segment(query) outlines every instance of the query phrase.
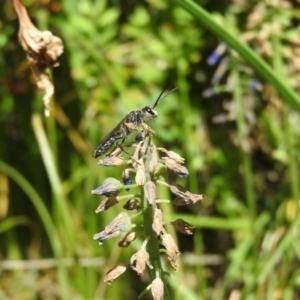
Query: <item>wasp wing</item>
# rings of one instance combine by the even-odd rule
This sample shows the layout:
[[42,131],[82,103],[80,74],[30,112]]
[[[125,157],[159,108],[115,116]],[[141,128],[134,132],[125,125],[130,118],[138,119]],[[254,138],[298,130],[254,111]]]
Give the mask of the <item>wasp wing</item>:
[[131,117],[132,112],[128,114],[127,114],[112,131],[107,134],[104,138],[98,145],[93,152],[92,157],[96,158],[104,154],[114,145],[115,145],[118,140],[123,140],[121,143],[122,144],[124,140],[127,136],[132,130],[124,124],[127,123],[131,123],[132,121],[132,115]]

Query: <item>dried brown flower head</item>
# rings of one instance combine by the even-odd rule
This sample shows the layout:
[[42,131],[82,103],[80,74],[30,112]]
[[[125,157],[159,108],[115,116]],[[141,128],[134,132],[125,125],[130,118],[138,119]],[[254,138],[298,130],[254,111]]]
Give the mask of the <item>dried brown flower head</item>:
[[25,51],[29,62],[34,72],[38,78],[37,86],[45,92],[43,97],[46,117],[50,115],[50,100],[54,93],[54,87],[49,76],[46,72],[46,68],[52,68],[58,66],[57,58],[63,53],[63,47],[62,40],[54,35],[49,31],[41,31],[36,28],[31,21],[25,8],[19,0],[13,0],[13,3],[18,16],[20,25],[19,34],[19,40],[21,45]]

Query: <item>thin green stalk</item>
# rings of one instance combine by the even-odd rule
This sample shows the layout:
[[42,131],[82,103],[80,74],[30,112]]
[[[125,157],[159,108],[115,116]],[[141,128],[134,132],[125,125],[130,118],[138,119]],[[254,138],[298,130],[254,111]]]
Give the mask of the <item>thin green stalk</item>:
[[297,110],[300,111],[300,99],[298,94],[290,88],[282,78],[266,63],[250,48],[245,44],[240,41],[237,37],[229,32],[227,27],[215,21],[215,19],[199,5],[193,1],[189,0],[176,0],[177,3],[190,13],[206,27],[211,31],[218,37],[227,43],[227,45],[231,47],[237,51],[255,70],[259,74],[266,80],[273,84],[274,86],[282,96],[284,101],[288,103]]
[[[54,253],[58,260],[64,258],[64,254],[60,240],[54,224],[52,220],[48,210],[44,204],[43,200],[40,196],[27,180],[17,171],[4,162],[0,161],[0,171],[6,174],[16,182],[25,193],[32,202],[45,227],[47,233]],[[58,264],[58,281],[60,285],[61,299],[70,300],[69,288],[70,284],[69,285],[68,274],[66,268],[63,264]]]
[[242,93],[240,81],[240,77],[237,66],[234,62],[233,64],[231,74],[233,78],[234,85],[233,96],[237,109],[237,121],[238,139],[240,144],[240,148],[242,157],[243,177],[245,186],[246,200],[248,205],[250,216],[253,220],[256,215],[256,202],[254,190],[254,186],[252,169],[251,154],[246,152],[243,148],[243,144],[247,137],[246,125],[245,121],[244,108],[242,102]]
[[266,262],[266,263],[261,266],[259,271],[258,274],[258,282],[261,283],[265,282],[269,275],[273,272],[275,267],[278,262],[282,257],[283,254],[290,248],[294,241],[295,237],[297,234],[299,230],[300,224],[300,214],[298,214],[296,218],[286,233],[283,237],[281,241],[277,246],[272,254]]
[[[264,212],[259,215],[251,226],[252,232],[254,234],[249,234],[245,235],[245,237],[233,251],[231,255],[231,262],[226,273],[226,286],[232,287],[232,278],[236,279],[236,274],[240,274],[245,271],[243,271],[243,263],[249,259],[249,257],[253,254],[253,250],[258,240],[257,238],[258,234],[267,230],[266,228],[271,221],[271,217],[268,212]],[[249,275],[247,272],[247,278],[241,292],[240,299],[246,299],[251,294],[254,288],[257,283],[257,274],[254,272],[249,272]],[[255,258],[259,254],[255,254],[254,257],[254,262],[252,258],[252,266],[253,270],[254,268],[253,264],[263,264],[264,260],[262,259],[258,261]]]
[[[185,284],[186,276],[184,268],[185,267],[181,260],[179,260],[179,267],[176,273],[176,279],[171,277],[167,279],[169,283],[173,288],[175,292],[174,299],[182,299],[182,297],[192,300],[196,299],[201,300],[202,298],[194,291],[192,291],[188,284]],[[156,203],[161,203],[160,208],[163,210],[164,220],[170,220],[168,221],[174,220],[180,218],[177,213],[174,212],[174,208],[170,204],[170,199],[167,203],[163,203],[156,200]],[[169,234],[171,234],[174,240],[178,245],[177,234],[173,226],[168,226],[167,230]],[[165,189],[160,189],[159,193],[158,193],[161,197],[165,198],[170,197],[169,191]],[[158,180],[157,183],[164,186],[170,186],[166,182],[162,180]],[[200,285],[198,289],[200,292],[204,292]],[[204,268],[201,266],[196,267],[201,270]],[[201,247],[203,245],[196,244]],[[185,220],[185,217],[181,218]],[[202,281],[205,281],[204,277]],[[180,284],[177,284],[179,280]],[[179,258],[180,259],[180,255]]]
[[241,218],[229,218],[231,219],[216,217],[211,217],[201,216],[201,218],[186,214],[183,214],[177,213],[176,216],[178,218],[184,219],[185,221],[194,225],[195,227],[200,228],[220,229],[225,230],[242,231],[249,232],[251,228],[251,223],[249,219]]
[[10,217],[6,219],[2,220],[1,219],[0,228],[0,234],[6,231],[10,230],[14,227],[22,225],[26,225],[30,224],[31,220],[28,217],[24,216],[17,216],[13,217]]
[[[164,285],[164,291],[165,299],[171,299],[170,296],[164,271],[161,262],[160,251],[158,239],[156,234],[152,227],[153,221],[153,207],[149,205],[145,195],[144,188],[145,187],[141,186],[140,191],[141,202],[143,213],[143,218],[144,234],[146,239],[148,240],[146,246],[148,254],[149,252],[150,262],[154,269],[150,269],[151,281],[153,281],[158,274]],[[150,157],[148,149],[145,165],[146,178],[150,179],[149,168],[151,155]]]
[[[178,73],[177,71],[178,77],[178,84],[181,102],[181,113],[186,117],[190,116],[191,107],[188,94],[189,90],[189,84],[187,80],[186,71],[181,68],[180,59],[177,65]],[[184,133],[181,140],[182,143],[187,143],[186,138],[193,130],[192,127],[195,125],[190,122],[183,122],[182,124]],[[191,190],[196,190],[198,187],[197,172],[190,172],[189,177],[189,186]],[[192,154],[191,148],[195,149],[194,148],[194,144],[192,142],[190,146],[188,143],[185,147],[186,147],[188,155]],[[192,171],[192,165],[193,157],[188,157],[187,160],[188,163],[187,168]],[[201,118],[201,116],[198,117]]]
[[[284,133],[285,131],[284,137],[287,151],[288,161],[288,172],[290,180],[291,193],[294,199],[298,202],[300,196],[299,185],[299,179],[298,170],[299,164],[298,162],[297,149],[295,146],[295,135],[292,126],[293,126],[289,118],[291,114],[290,108],[284,106],[283,113],[283,119]],[[287,78],[286,74],[286,70],[283,64],[283,60],[281,56],[282,51],[281,50],[281,46],[279,37],[272,37],[272,47],[274,55],[272,56],[274,68],[277,72],[277,73],[282,75],[283,81]]]
[[[299,166],[297,153],[298,151],[296,147],[295,140],[297,137],[293,128],[292,120],[290,119],[291,113],[291,108],[284,106],[282,114],[283,118],[283,127],[285,133],[283,137],[287,152],[288,162],[288,168],[287,170],[290,181],[290,192],[294,200],[298,203],[300,195],[299,194],[299,183],[300,183],[298,171]],[[278,36],[272,36],[272,46],[274,54],[272,57],[273,61],[274,68],[278,73],[283,75],[282,78],[288,78],[286,75],[286,69],[283,62],[281,41]],[[293,249],[298,257],[300,257],[300,253],[298,247],[294,245]],[[299,205],[298,205],[297,214],[300,214]],[[289,264],[285,264],[286,268],[289,269]]]
[[[162,267],[160,261],[160,256],[158,240],[156,235],[152,228],[153,216],[153,208],[148,205],[147,201],[145,196],[143,187],[141,187],[140,190],[141,197],[142,203],[141,201],[143,212],[143,218],[144,232],[145,236],[149,241],[147,244],[147,248],[150,258],[150,260],[152,263],[156,261],[158,262],[154,265],[156,266],[162,271]],[[152,280],[156,277],[155,276],[157,269],[153,269],[149,271],[151,272]],[[161,275],[163,273],[161,272],[160,272]]]
[[292,196],[295,201],[299,202],[300,195],[299,188],[299,179],[298,168],[299,168],[297,151],[298,152],[295,145],[295,135],[291,127],[292,125],[289,119],[291,113],[289,108],[285,107],[283,113],[283,122],[285,135],[284,135],[287,152],[288,160],[288,171],[290,182],[290,187]]
[[59,213],[59,217],[64,225],[64,229],[66,232],[66,236],[68,236],[69,241],[72,246],[72,250],[76,252],[76,245],[75,241],[76,239],[76,235],[73,229],[71,218],[64,195],[57,168],[46,136],[40,116],[35,113],[32,117],[32,124],[33,128],[41,153],[42,157],[45,167],[48,176],[55,201],[56,206]]
[[148,205],[145,195],[143,187],[141,187],[141,199],[143,203],[144,212],[143,210],[144,229],[145,237],[149,239],[147,246],[147,251],[149,254],[150,259],[150,263],[153,265],[153,269],[150,269],[151,277],[152,281],[154,280],[157,273],[159,274],[161,279],[164,283],[164,291],[166,299],[171,299],[169,293],[166,282],[165,277],[161,263],[158,239],[152,227],[153,217],[153,208]]
[[[207,291],[208,285],[206,275],[206,268],[204,265],[200,264],[195,267],[195,273],[197,277],[197,278],[201,278],[198,285],[194,291],[199,294],[198,299],[199,300],[205,299],[204,295],[202,295],[203,291]],[[199,255],[203,255],[205,253],[204,250],[203,236],[200,231],[198,234],[194,235],[195,252]]]
[[[287,251],[289,251],[293,244],[294,239],[300,225],[300,214],[298,208],[298,213],[296,217],[288,230],[274,251],[265,264],[260,267],[258,274],[258,282],[261,283],[265,282],[270,275],[274,270],[278,262]],[[294,198],[298,204],[299,198],[299,181],[297,171],[298,162],[294,154],[296,150],[293,141],[293,134],[290,123],[289,118],[289,113],[288,108],[285,108],[283,114],[283,118],[285,130],[285,136],[286,142],[289,161],[288,162],[288,170],[291,182],[291,190]],[[274,55],[273,60],[274,66],[278,73],[283,74],[285,73],[283,66],[281,57],[279,55],[280,51],[279,47],[280,47],[279,41],[275,36],[272,40],[272,45],[274,48]],[[296,253],[298,254],[297,248]]]

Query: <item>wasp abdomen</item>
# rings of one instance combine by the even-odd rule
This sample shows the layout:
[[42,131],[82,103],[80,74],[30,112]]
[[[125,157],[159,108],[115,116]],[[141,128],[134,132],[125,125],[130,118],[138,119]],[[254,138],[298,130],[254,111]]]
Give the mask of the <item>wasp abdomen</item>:
[[104,139],[97,147],[94,151],[93,153],[93,157],[96,158],[107,152],[112,146],[116,144],[117,141],[124,138],[124,136],[122,132],[117,132],[113,134]]

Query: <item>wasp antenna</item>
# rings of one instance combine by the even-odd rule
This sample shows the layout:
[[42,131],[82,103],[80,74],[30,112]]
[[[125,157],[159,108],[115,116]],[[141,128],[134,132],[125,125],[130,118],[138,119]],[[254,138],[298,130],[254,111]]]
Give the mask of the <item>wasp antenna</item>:
[[162,91],[156,101],[153,107],[153,109],[156,107],[161,97],[170,84],[169,82]]
[[177,87],[174,88],[165,94],[160,100],[162,100],[167,97],[167,96],[179,88]]
[[168,82],[168,83],[164,88],[158,97],[153,106],[153,109],[156,107],[161,97],[170,84],[170,82]]
[[158,102],[166,97],[171,93],[177,89],[177,87],[168,92],[167,94],[162,97],[162,96],[168,87],[169,87],[170,83],[168,83],[160,94],[155,103],[153,107],[153,109],[157,106]]

